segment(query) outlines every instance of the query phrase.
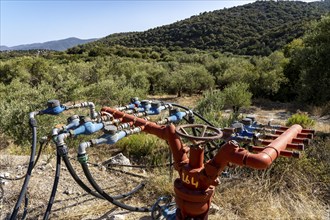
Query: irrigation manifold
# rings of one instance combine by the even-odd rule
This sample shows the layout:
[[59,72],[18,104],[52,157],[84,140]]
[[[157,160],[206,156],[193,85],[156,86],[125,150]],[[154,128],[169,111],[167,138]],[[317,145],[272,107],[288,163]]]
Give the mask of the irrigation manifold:
[[[72,177],[83,190],[95,197],[106,200],[118,207],[131,211],[140,212],[150,212],[152,219],[207,219],[212,198],[219,183],[218,178],[225,169],[229,163],[256,169],[267,169],[279,156],[292,157],[299,157],[299,151],[303,150],[305,145],[309,144],[314,135],[314,130],[302,129],[301,125],[294,125],[290,127],[268,124],[264,125],[257,122],[253,116],[248,116],[242,120],[235,122],[228,128],[217,128],[199,114],[186,107],[173,103],[166,103],[159,101],[141,100],[133,97],[128,105],[117,107],[102,107],[98,112],[93,102],[84,102],[72,105],[63,105],[57,100],[51,100],[47,102],[47,108],[43,110],[37,110],[29,114],[29,124],[32,130],[32,139],[30,160],[19,196],[9,219],[16,219],[21,205],[25,197],[25,206],[22,216],[23,220],[28,214],[27,204],[28,200],[26,194],[32,171],[40,155],[40,151],[36,160],[37,130],[37,123],[36,116],[49,115],[58,115],[66,111],[73,113],[75,108],[89,108],[89,114],[84,116],[72,114],[67,120],[66,125],[54,127],[50,133],[49,138],[42,138],[42,144],[51,139],[56,146],[57,154],[55,175],[51,194],[43,219],[48,219],[53,205],[60,176],[61,161],[63,160]],[[125,203],[120,200],[132,195],[145,186],[145,182],[141,182],[136,187],[118,195],[110,195],[103,190],[97,182],[90,171],[88,164],[88,148],[103,144],[112,145],[124,138],[142,132],[152,134],[168,143],[173,159],[173,167],[179,174],[179,178],[175,179],[173,186],[175,197],[174,201],[168,197],[162,196],[149,207],[136,207]],[[78,136],[86,136],[99,133],[98,137],[80,143],[77,147],[77,158],[92,189],[82,181],[71,164],[68,152],[67,139]],[[162,120],[151,120],[152,116],[162,114]],[[212,156],[206,156],[209,151],[208,146],[212,146],[213,152]],[[195,125],[196,117],[204,123]]]

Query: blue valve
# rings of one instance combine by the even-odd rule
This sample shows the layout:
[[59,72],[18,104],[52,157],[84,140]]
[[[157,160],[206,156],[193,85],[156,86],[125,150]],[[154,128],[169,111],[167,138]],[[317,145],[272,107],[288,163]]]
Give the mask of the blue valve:
[[178,122],[183,119],[183,116],[184,118],[187,114],[187,112],[180,112],[179,109],[176,108],[170,111],[170,116],[166,119],[170,122],[171,122],[175,123]]
[[[111,132],[105,131],[105,134],[100,137],[101,138],[95,139],[93,141],[93,145],[96,144],[96,145],[101,144],[107,144],[111,145],[116,143],[127,135],[128,134],[124,131],[120,131],[116,132],[116,131]],[[114,125],[113,127],[115,127]]]
[[176,218],[176,205],[175,203],[170,201],[171,199],[168,197],[160,197],[152,207],[151,216],[153,220],[160,219],[162,215],[166,220],[175,220]]
[[127,136],[127,133],[124,131],[123,130],[119,131],[118,130],[116,126],[112,125],[105,125],[103,129],[104,133],[103,135],[96,139],[93,139],[87,142],[84,142],[79,145],[78,151],[78,155],[85,155],[86,153],[86,148],[92,146],[100,144],[107,144],[111,145],[114,144],[126,136]]
[[42,114],[44,114],[57,115],[61,113],[65,110],[66,110],[66,107],[60,104],[59,100],[49,100],[47,103],[48,108],[44,110],[41,111]]
[[[234,128],[235,136],[243,137],[247,137],[252,138],[254,136],[254,132],[252,131],[247,130],[245,125],[243,123],[237,122],[231,125],[232,128]],[[235,137],[232,138],[235,139]]]
[[74,130],[70,130],[71,135],[77,136],[82,134],[87,135],[93,134],[94,133],[100,130],[104,127],[104,124],[102,123],[94,123],[90,121],[86,121],[88,122],[85,122],[75,129]]
[[150,109],[147,111],[145,112],[149,115],[157,115],[161,113],[161,111],[165,110],[167,108],[164,106],[162,106],[160,102],[152,102],[151,105]]
[[150,101],[148,100],[142,100],[138,109],[139,112],[146,112],[150,110],[151,106]]
[[75,128],[79,127],[80,123],[80,119],[78,115],[74,115],[70,117],[67,120],[68,124],[64,126],[63,125],[63,130],[66,131],[73,129],[77,129]]
[[132,99],[131,97],[131,102],[132,103],[128,104],[127,108],[128,106],[128,109],[133,109],[137,107],[140,107],[141,103],[138,98],[139,97],[133,97]]
[[261,125],[256,122],[254,116],[248,116],[245,118],[241,120],[243,121],[241,121],[244,126],[245,130],[250,131],[248,132],[252,132],[256,131],[256,130],[261,128]]

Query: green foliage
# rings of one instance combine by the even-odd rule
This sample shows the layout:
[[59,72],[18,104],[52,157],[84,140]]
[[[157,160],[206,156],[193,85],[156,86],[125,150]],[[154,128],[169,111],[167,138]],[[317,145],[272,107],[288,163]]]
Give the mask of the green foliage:
[[[116,143],[116,146],[122,149],[124,153],[133,159],[134,161],[148,165],[158,165],[165,164],[170,152],[169,152],[168,145],[162,140],[152,135],[145,134],[145,133],[133,135],[123,139]],[[166,153],[164,152],[168,152],[168,154]]]
[[330,47],[330,42],[329,38],[330,34],[330,15],[329,15],[322,18],[320,21],[312,23],[309,30],[303,38],[294,41],[285,48],[286,56],[290,58],[290,62],[286,67],[284,73],[290,81],[291,86],[288,90],[288,95],[294,98],[298,98],[301,102],[311,104],[322,105],[330,100],[330,62],[329,64],[330,57],[329,53]]
[[257,59],[253,58],[251,62],[253,62],[255,66],[254,70],[255,74],[255,77],[251,83],[250,87],[253,93],[257,96],[268,97],[272,96],[278,92],[282,84],[286,84],[288,82],[286,78],[283,73],[283,70],[288,61],[284,56],[282,52],[277,51],[266,57],[259,58]]
[[[227,9],[206,12],[172,24],[155,28],[142,32],[135,32],[116,34],[110,35],[102,39],[84,46],[84,50],[95,50],[95,45],[105,47],[117,45],[122,45],[128,47],[166,47],[173,51],[183,48],[193,48],[186,51],[193,51],[194,48],[249,55],[259,55],[266,56],[284,46],[295,38],[301,37],[306,29],[305,22],[314,19],[318,19],[324,14],[329,11],[329,7],[325,7],[325,3],[315,2],[311,3],[286,1],[257,1],[253,3]],[[159,59],[159,55],[154,52],[150,53],[145,53],[145,58]],[[133,57],[128,49],[124,54],[120,49],[118,55],[123,55]],[[81,49],[76,51],[81,53]]]
[[[8,86],[4,86],[4,84],[0,84],[0,93],[1,99],[0,112],[1,110],[0,119],[0,132],[5,134],[9,136],[14,140],[16,144],[27,144],[31,137],[31,131],[28,125],[29,113],[37,109],[44,109],[46,101],[56,96],[55,90],[46,83],[42,83],[36,88],[32,88],[27,84],[22,83],[17,80],[13,80]],[[45,131],[49,132],[56,118],[45,117],[39,121],[38,125],[43,129],[41,130],[45,135]]]
[[226,87],[223,91],[223,95],[225,102],[225,106],[229,107],[233,107],[234,113],[238,112],[240,108],[250,106],[251,104],[252,93],[248,91],[249,85],[245,83],[238,82],[230,85]]
[[218,112],[222,110],[224,106],[225,102],[223,94],[220,90],[209,90],[211,91],[207,91],[203,94],[203,98],[200,100],[195,109],[198,112],[203,115],[207,114],[209,112]]
[[315,125],[315,121],[308,116],[307,114],[301,113],[296,113],[289,118],[286,123],[287,126],[290,126],[294,124],[298,124],[305,128],[310,128],[314,126]]
[[177,93],[179,97],[182,92],[188,93],[190,95],[194,93],[200,92],[204,90],[212,88],[214,85],[214,81],[212,77],[208,72],[205,67],[199,64],[182,64],[173,71],[172,74],[167,76],[166,82],[168,86],[172,93]]

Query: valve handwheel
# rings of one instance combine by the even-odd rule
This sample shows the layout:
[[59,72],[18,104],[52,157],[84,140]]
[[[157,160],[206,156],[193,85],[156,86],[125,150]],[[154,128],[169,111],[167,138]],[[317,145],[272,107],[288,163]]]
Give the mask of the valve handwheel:
[[[184,124],[186,125],[181,125],[176,127],[176,134],[189,140],[196,144],[200,144],[206,142],[219,139],[221,138],[223,134],[221,130],[217,128],[208,125],[196,124]],[[186,129],[193,129],[191,130],[197,129],[199,130],[198,134],[189,134]]]

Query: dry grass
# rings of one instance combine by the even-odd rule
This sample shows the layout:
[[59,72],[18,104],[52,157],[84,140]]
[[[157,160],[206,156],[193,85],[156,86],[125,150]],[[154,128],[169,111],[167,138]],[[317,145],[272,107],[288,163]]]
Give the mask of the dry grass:
[[213,201],[221,207],[220,212],[211,218],[209,219],[217,219],[219,216],[222,219],[325,219],[327,212],[327,206],[320,201],[319,199],[308,193],[300,190],[299,189],[285,190],[279,192],[275,192],[270,186],[274,187],[272,184],[266,183],[270,180],[258,180],[247,178],[234,181],[223,182],[218,188],[217,193]]

